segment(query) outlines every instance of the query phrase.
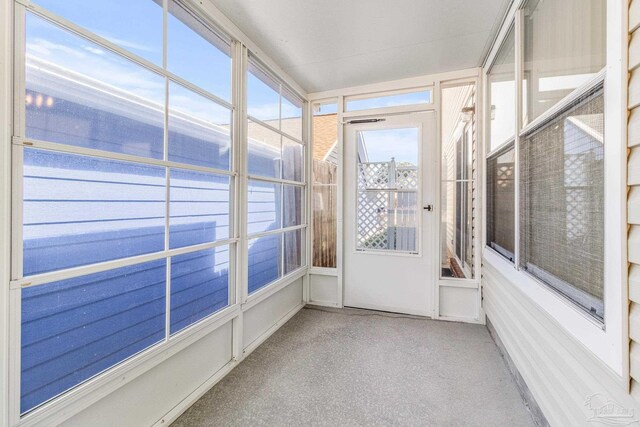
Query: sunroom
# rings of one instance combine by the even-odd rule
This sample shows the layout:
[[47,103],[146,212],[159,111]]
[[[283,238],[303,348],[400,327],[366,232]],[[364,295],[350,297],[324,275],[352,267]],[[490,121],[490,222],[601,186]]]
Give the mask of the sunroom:
[[640,0],[353,0],[320,2],[281,0],[4,0],[0,5],[0,367],[0,426],[427,425],[639,425],[640,413]]

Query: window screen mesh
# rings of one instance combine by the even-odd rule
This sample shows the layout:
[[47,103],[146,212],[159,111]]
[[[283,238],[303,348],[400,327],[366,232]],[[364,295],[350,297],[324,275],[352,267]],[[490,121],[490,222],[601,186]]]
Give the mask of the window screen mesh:
[[487,244],[499,253],[513,261],[514,257],[515,223],[514,211],[515,205],[515,156],[513,143],[511,146],[497,155],[487,159]]
[[603,318],[604,242],[604,156],[603,135],[604,131],[603,94],[601,88],[581,98],[567,110],[539,128],[532,131],[521,140],[520,157],[521,174],[520,197],[520,263],[522,268],[572,299],[596,317]]

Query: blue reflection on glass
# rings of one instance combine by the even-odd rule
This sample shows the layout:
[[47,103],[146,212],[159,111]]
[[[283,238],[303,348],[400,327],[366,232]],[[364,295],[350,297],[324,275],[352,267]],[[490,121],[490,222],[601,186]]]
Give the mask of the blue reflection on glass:
[[185,254],[172,257],[171,262],[171,334],[175,333],[225,307],[229,304],[229,245]]
[[25,65],[26,81],[26,137],[70,145],[159,159],[163,159],[163,143],[165,87],[164,78],[130,61],[32,14],[26,13],[26,61]]
[[282,273],[281,267],[282,261],[282,234],[276,234],[249,240],[248,245],[248,289],[250,294],[258,290],[281,277]]
[[164,250],[165,196],[165,168],[26,148],[24,152],[23,213],[23,275],[29,275]]
[[229,176],[177,169],[171,169],[170,177],[170,247],[175,248],[222,240],[229,238],[229,219],[230,209]]
[[166,262],[164,259],[22,289],[21,326],[21,413],[25,412],[164,339],[165,328]]

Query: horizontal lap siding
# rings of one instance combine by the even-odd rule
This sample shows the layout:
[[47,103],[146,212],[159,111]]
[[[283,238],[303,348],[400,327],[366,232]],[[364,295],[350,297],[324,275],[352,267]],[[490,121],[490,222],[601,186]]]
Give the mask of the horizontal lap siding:
[[159,260],[30,288],[22,290],[21,383],[21,409],[25,411],[114,365],[164,338],[165,314],[165,260]]
[[[31,148],[24,148],[24,179],[23,272],[25,276],[161,251],[165,248],[166,180],[167,168]],[[159,260],[24,289],[22,295],[21,410],[26,411],[165,339],[167,261]],[[48,115],[64,122],[62,128],[74,132],[59,134],[55,120],[47,121],[32,108],[28,109],[29,137],[54,142],[161,159],[163,136],[162,110],[157,106],[138,103],[127,95],[92,89],[90,98],[78,98],[85,86],[67,82],[66,91],[60,97]],[[230,178],[223,175],[170,168],[170,248],[181,247],[229,238]],[[229,245],[213,249],[172,257],[171,312],[171,333],[198,321],[229,304]],[[191,117],[171,112],[169,128],[170,160],[226,169],[229,160],[228,130],[212,124],[195,124]],[[280,276],[280,241],[262,237],[249,249],[250,281],[267,283]],[[258,212],[249,228],[270,226],[281,221],[279,215],[280,196],[271,189],[262,189]],[[252,154],[261,176],[273,174],[275,153],[264,147]],[[57,78],[39,87],[47,93],[65,83]],[[35,78],[41,70],[31,70],[31,77]],[[132,113],[140,120],[129,119]]]
[[632,378],[631,390],[633,395],[640,400],[640,258],[640,0],[634,0],[630,3],[629,20],[629,28],[632,32],[629,44],[629,67],[630,75],[628,99],[628,104],[630,112],[628,126],[628,144],[630,150],[628,160],[628,209],[627,214],[629,226],[628,257],[630,263],[629,274],[629,293],[630,303],[629,330],[631,342],[630,351],[630,374]]

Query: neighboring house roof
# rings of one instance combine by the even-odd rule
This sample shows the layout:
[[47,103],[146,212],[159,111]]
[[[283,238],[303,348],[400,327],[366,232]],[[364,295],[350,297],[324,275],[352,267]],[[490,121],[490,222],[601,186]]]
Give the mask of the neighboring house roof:
[[338,158],[334,148],[337,141],[337,116],[336,112],[331,114],[319,115],[313,115],[313,156],[314,160],[327,160],[334,157]]
[[568,118],[567,121],[571,123],[601,143],[604,141],[603,135],[604,131],[604,121],[602,113],[596,113],[594,114],[575,115]]

